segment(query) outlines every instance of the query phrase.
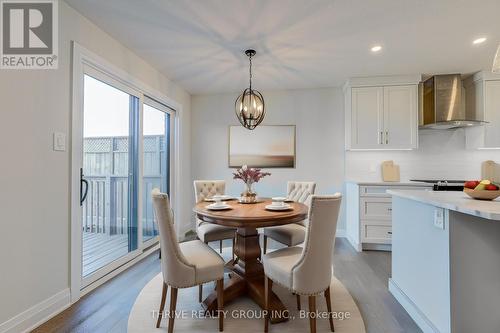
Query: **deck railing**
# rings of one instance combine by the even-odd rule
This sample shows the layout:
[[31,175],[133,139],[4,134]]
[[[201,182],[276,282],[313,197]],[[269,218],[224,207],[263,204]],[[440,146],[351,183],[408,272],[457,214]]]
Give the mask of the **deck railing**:
[[[128,137],[106,137],[104,138],[84,138],[84,170],[85,178],[89,184],[87,197],[82,206],[82,227],[84,232],[93,233],[101,233],[112,235],[128,233],[128,206]],[[146,175],[142,177],[143,197],[142,216],[143,234],[145,238],[157,235],[150,194],[153,188],[158,187],[160,188],[165,176],[162,177],[164,149],[162,142],[162,136],[146,136],[144,140],[144,157],[143,170]]]

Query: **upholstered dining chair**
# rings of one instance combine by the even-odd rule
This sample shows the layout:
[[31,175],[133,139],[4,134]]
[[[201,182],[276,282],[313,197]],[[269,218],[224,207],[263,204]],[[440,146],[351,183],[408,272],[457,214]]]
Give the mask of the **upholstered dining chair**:
[[[290,246],[294,246],[303,242],[305,237],[305,231],[306,221],[301,221],[296,223],[279,226],[264,228],[263,249],[264,255],[267,251],[267,243],[268,237],[280,243]],[[287,184],[287,198],[297,202],[308,204],[308,198],[315,193],[315,188],[316,186],[315,182],[309,182],[289,181]]]
[[[226,239],[232,239],[232,259],[234,260],[235,237],[236,229],[205,222],[199,219],[196,219],[196,231],[198,239],[207,244],[213,241],[219,241],[219,252],[222,253],[222,242]],[[210,198],[216,195],[225,195],[225,180],[195,180],[194,183],[195,199],[196,203],[203,202],[206,198]],[[199,285],[199,302],[202,302],[203,285]]]
[[[330,294],[330,288],[333,266],[333,255],[337,222],[341,203],[341,194],[319,196],[315,195],[311,196],[309,212],[309,222],[306,226],[306,235],[303,247],[294,246],[281,249],[266,254],[262,256],[265,275],[265,307],[269,310],[272,285],[276,283],[292,291],[300,299],[300,295],[309,297],[309,312],[316,312],[316,295],[323,293],[325,298],[329,315],[330,329],[334,333]],[[316,333],[316,316],[309,316],[311,333]],[[269,316],[265,317],[265,332],[268,332]]]
[[[213,281],[217,281],[217,297],[219,314],[223,309],[223,295],[224,261],[215,251],[206,244],[199,240],[188,241],[179,244],[177,238],[174,227],[174,223],[168,195],[160,192],[157,188],[152,191],[152,198],[156,217],[158,224],[160,239],[160,246],[163,254],[161,258],[161,264],[163,279],[162,297],[156,327],[159,328],[163,314],[168,289],[169,285],[171,290],[170,301],[170,306],[168,326],[168,332],[172,333],[174,324],[178,288],[188,288],[208,282]],[[223,331],[223,316],[219,315],[219,331]]]
[[[210,242],[215,241],[219,241],[219,250],[222,254],[222,241],[226,239],[232,239],[233,243],[233,260],[234,258],[234,246],[236,229],[217,225],[211,223],[207,223],[197,219],[196,224],[196,232],[199,239],[208,244]],[[194,187],[196,204],[215,195],[225,195],[225,181],[221,180],[194,180]]]

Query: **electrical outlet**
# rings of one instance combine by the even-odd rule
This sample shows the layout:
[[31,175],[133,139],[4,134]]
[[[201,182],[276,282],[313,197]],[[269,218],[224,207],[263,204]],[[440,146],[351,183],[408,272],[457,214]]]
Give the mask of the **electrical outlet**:
[[444,209],[442,208],[438,208],[436,207],[434,211],[434,225],[436,228],[444,230],[445,229],[444,222]]

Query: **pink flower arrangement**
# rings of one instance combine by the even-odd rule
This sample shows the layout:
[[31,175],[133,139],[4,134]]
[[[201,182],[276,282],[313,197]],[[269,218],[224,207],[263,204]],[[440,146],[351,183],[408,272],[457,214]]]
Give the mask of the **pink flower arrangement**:
[[257,168],[248,168],[248,166],[243,164],[242,168],[233,173],[233,179],[239,179],[244,180],[245,184],[250,185],[257,182],[261,179],[266,176],[271,175],[271,173],[267,172],[262,172],[261,169]]

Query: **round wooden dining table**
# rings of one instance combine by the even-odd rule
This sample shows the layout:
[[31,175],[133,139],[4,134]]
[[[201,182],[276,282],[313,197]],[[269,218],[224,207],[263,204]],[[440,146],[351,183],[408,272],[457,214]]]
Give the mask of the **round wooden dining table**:
[[[261,257],[261,250],[257,228],[276,226],[299,222],[307,218],[308,208],[304,204],[295,202],[289,203],[291,209],[284,211],[269,211],[264,207],[270,204],[272,200],[263,198],[256,203],[250,204],[243,204],[235,200],[225,201],[232,208],[218,211],[206,209],[210,202],[200,202],[193,209],[199,219],[205,222],[236,228],[235,259],[228,262],[225,267],[230,271],[229,280],[224,282],[224,304],[242,296],[248,296],[256,302],[261,308],[265,309],[265,294],[264,289],[265,277]],[[288,320],[289,312],[278,297],[272,292],[270,304],[271,322],[275,323]],[[214,290],[203,302],[204,308],[208,311],[217,311],[217,294]]]

